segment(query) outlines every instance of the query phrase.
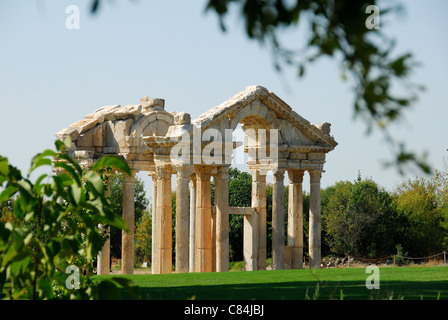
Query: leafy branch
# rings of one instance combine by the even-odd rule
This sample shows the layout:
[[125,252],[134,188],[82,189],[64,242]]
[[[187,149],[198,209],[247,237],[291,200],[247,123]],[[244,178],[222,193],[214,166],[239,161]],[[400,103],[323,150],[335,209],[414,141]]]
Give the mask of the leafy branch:
[[[98,228],[99,223],[127,230],[126,224],[121,216],[112,210],[108,199],[104,194],[104,184],[99,173],[108,168],[113,168],[127,174],[131,174],[129,166],[124,160],[116,157],[104,157],[98,160],[90,170],[85,170],[73,159],[63,152],[69,142],[56,141],[56,151],[46,150],[33,158],[30,169],[26,177],[4,157],[0,157],[0,184],[3,190],[0,194],[0,204],[14,198],[14,222],[0,222],[0,299],[42,299],[69,298],[86,299],[115,297],[119,295],[118,285],[127,289],[134,298],[138,296],[135,285],[127,280],[113,278],[94,284],[88,277],[83,277],[81,289],[74,290],[60,289],[65,287],[67,276],[64,271],[71,264],[76,263],[79,269],[87,270],[103,246],[105,239]],[[60,172],[56,175],[45,173],[40,175],[33,184],[30,177],[32,173],[46,167]]]

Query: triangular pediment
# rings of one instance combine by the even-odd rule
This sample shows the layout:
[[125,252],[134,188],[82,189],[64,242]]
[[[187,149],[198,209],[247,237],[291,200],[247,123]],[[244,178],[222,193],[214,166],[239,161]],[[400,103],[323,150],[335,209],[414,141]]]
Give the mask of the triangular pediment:
[[248,124],[255,123],[257,118],[261,124],[265,123],[267,128],[278,129],[282,139],[282,143],[286,143],[292,147],[306,146],[313,146],[331,151],[338,144],[330,134],[329,123],[320,124],[316,126],[312,124],[296,112],[284,101],[274,93],[261,86],[249,86],[243,91],[237,94],[228,100],[204,113],[190,124],[196,127],[200,127],[202,131],[212,128],[221,129],[234,129],[238,123]]

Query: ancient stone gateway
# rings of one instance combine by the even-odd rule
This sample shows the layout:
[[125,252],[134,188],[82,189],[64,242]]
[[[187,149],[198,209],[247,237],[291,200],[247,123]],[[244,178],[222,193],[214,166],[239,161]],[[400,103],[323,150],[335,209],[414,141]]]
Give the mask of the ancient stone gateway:
[[[315,126],[300,116],[275,94],[260,86],[250,86],[227,101],[213,108],[192,122],[188,113],[166,111],[163,99],[143,97],[139,104],[123,106],[115,105],[101,108],[56,134],[58,139],[71,138],[72,146],[68,152],[87,168],[103,155],[116,155],[124,158],[134,172],[131,178],[125,174],[123,184],[123,215],[131,233],[122,232],[122,274],[132,274],[134,261],[134,178],[137,171],[148,171],[153,180],[153,196],[152,273],[172,273],[172,218],[171,197],[172,175],[176,174],[176,224],[175,228],[176,250],[176,272],[198,272],[229,271],[229,214],[244,214],[244,260],[245,270],[262,270],[266,268],[266,175],[269,170],[273,172],[272,253],[272,269],[301,268],[303,261],[302,181],[306,170],[310,173],[309,255],[311,267],[319,267],[321,261],[320,181],[327,153],[336,147],[337,143],[330,134],[330,123],[325,123]],[[245,151],[248,155],[248,164],[252,177],[252,206],[247,208],[229,207],[228,196],[229,169],[233,150],[242,143],[232,140],[232,133],[240,123],[246,135]],[[98,274],[107,274],[109,270],[109,243],[107,242],[98,257]],[[283,194],[285,171],[289,179],[288,215],[285,246],[285,234]],[[211,205],[211,177],[215,182],[215,207]]]

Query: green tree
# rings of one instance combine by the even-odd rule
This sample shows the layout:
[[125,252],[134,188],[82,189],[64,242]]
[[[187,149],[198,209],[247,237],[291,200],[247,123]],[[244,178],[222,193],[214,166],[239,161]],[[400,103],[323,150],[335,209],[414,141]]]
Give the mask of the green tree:
[[322,209],[322,217],[326,235],[325,239],[331,251],[339,255],[344,255],[349,253],[358,256],[365,256],[376,257],[380,255],[393,252],[395,243],[394,231],[396,214],[394,210],[392,197],[382,188],[373,181],[369,179],[361,180],[360,177],[354,183],[347,181],[342,181],[335,184],[331,188],[326,196],[325,204]]
[[145,212],[140,219],[136,225],[135,232],[135,254],[137,262],[140,263],[147,261],[151,261],[152,241],[152,216],[149,212]]
[[[434,179],[437,195],[437,201],[443,213],[444,218],[443,227],[448,230],[448,165],[445,158],[443,158],[443,168],[436,171],[436,175]],[[448,232],[445,236],[443,245],[446,251],[448,248]]]
[[[66,285],[67,277],[66,271],[69,264],[82,263],[75,266],[82,270],[95,259],[105,240],[98,228],[100,224],[126,229],[125,221],[111,210],[110,203],[104,194],[105,187],[102,177],[110,166],[130,175],[130,168],[122,159],[111,157],[103,157],[96,162],[90,171],[83,170],[78,163],[62,151],[65,147],[69,147],[69,141],[66,146],[60,141],[56,141],[57,151],[47,150],[33,157],[28,175],[23,177],[21,171],[9,164],[7,158],[0,156],[0,185],[3,190],[0,194],[0,205],[14,197],[14,222],[0,222],[0,299],[52,299],[56,298],[87,299],[120,298],[117,284],[129,289],[134,287],[129,280],[112,277],[107,280],[93,283],[88,276],[80,275],[80,285],[78,289],[71,289]],[[29,177],[37,168],[42,169],[48,168],[49,173],[43,173],[33,183]],[[51,175],[53,167],[63,171],[57,175]],[[135,290],[129,290],[133,297],[137,297]]]
[[[250,173],[246,172],[242,172],[236,168],[230,168],[229,173],[229,205],[236,207],[251,207],[252,183],[252,177]],[[241,261],[244,259],[243,254],[243,238],[244,232],[243,223],[244,215],[230,215],[229,228],[229,246],[230,250],[229,259],[232,262],[237,261]]]
[[437,186],[434,180],[421,177],[408,180],[399,185],[394,192],[395,199],[399,213],[405,217],[408,222],[406,228],[406,241],[402,245],[404,250],[408,252],[410,256],[423,256],[438,253],[444,249],[444,242],[447,232],[443,204],[439,202],[437,191]]

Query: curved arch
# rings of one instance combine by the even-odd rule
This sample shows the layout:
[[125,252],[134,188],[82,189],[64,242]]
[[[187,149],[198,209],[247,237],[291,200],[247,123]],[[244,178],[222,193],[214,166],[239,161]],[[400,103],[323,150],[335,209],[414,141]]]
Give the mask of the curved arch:
[[257,100],[243,107],[234,113],[234,116],[231,120],[230,125],[230,129],[235,130],[235,129],[239,123],[246,124],[250,124],[258,126],[261,128],[278,129],[277,117],[275,113],[267,108],[264,104]]

